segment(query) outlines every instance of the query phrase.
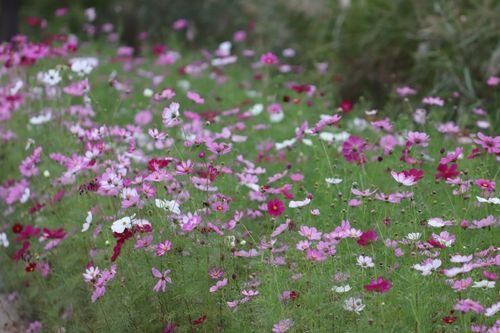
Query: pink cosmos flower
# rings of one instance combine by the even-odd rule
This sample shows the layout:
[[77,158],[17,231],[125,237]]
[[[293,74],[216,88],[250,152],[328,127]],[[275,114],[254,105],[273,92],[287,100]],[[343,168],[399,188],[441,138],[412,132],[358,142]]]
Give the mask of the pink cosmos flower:
[[495,86],[500,85],[500,77],[494,76],[492,76],[488,78],[487,83],[490,86]]
[[181,30],[187,27],[188,25],[188,21],[185,19],[184,19],[180,18],[182,19],[177,19],[177,20],[173,22],[172,26],[173,30],[177,30],[175,31]]
[[181,219],[180,224],[183,231],[188,232],[192,231],[193,230],[200,224],[202,220],[200,216],[191,213],[187,213],[187,214],[182,216]]
[[236,42],[241,42],[245,41],[245,40],[247,36],[246,32],[242,30],[238,31],[236,31],[233,35],[233,41]]
[[432,238],[431,239],[438,243],[446,247],[448,247],[452,246],[455,241],[455,236],[446,231],[444,231],[439,234],[440,235],[434,234],[432,234]]
[[426,133],[420,132],[415,132],[409,131],[407,137],[408,142],[412,145],[420,146],[423,147],[427,147],[429,143],[430,138]]
[[396,92],[399,96],[404,97],[412,95],[416,95],[417,91],[414,89],[408,86],[402,86],[404,87],[400,87],[396,88]]
[[159,243],[157,244],[155,248],[155,252],[157,256],[161,256],[165,255],[168,251],[170,251],[172,247],[172,243],[168,240],[163,241],[165,242]]
[[171,284],[172,282],[171,278],[169,277],[171,270],[169,269],[165,270],[162,274],[157,268],[153,267],[152,270],[152,274],[156,279],[157,277],[158,281],[153,289],[156,292],[165,292],[166,290],[167,283]]
[[266,53],[261,56],[260,61],[262,64],[269,65],[274,65],[278,63],[278,59],[276,55],[275,55],[271,52],[267,52],[269,53]]
[[188,91],[187,94],[188,99],[189,99],[196,103],[197,104],[204,104],[205,100],[197,93],[193,91]]
[[214,267],[209,270],[208,274],[211,279],[216,280],[221,279],[224,275],[225,273],[223,269],[218,267]]
[[446,122],[448,123],[443,123],[438,125],[437,129],[440,133],[451,134],[456,134],[460,132],[460,128],[453,122]]
[[161,92],[153,94],[153,98],[155,101],[159,101],[167,99],[169,100],[175,97],[176,93],[174,89],[170,88],[165,88]]
[[310,248],[306,250],[306,258],[311,261],[321,262],[322,261],[326,260],[327,258],[324,252],[316,249],[312,249]]
[[403,170],[402,172],[398,173],[394,171],[391,171],[391,174],[394,179],[399,183],[406,186],[411,186],[416,184],[419,180],[423,178],[423,174],[424,174],[423,170],[413,169],[409,169],[411,170]]
[[315,227],[311,227],[305,226],[304,225],[300,227],[299,234],[304,237],[305,237],[310,240],[320,240],[321,238],[322,233],[318,231]]
[[229,153],[232,149],[232,144],[225,143],[223,142],[219,143],[214,141],[207,141],[206,144],[208,150],[217,155],[224,155]]
[[500,152],[500,136],[493,137],[487,136],[480,132],[477,134],[477,138],[473,141],[478,144],[490,154],[499,154]]
[[384,118],[386,119],[371,122],[371,124],[374,128],[388,132],[392,132],[393,126],[389,118]]
[[431,105],[440,106],[444,106],[444,100],[439,97],[427,96],[428,97],[424,97],[422,101],[424,104]]
[[392,288],[392,283],[388,280],[387,280],[382,277],[378,277],[377,279],[371,279],[369,284],[365,285],[364,289],[370,292],[386,293],[387,292]]
[[281,200],[277,199],[272,199],[274,200],[270,200],[267,204],[267,210],[270,216],[277,217],[279,216],[284,212],[285,208],[285,206]]
[[121,201],[122,208],[127,208],[131,207],[135,205],[139,202],[140,198],[138,193],[136,189],[134,188],[123,188],[121,195],[122,203]]
[[479,178],[481,179],[477,179],[474,183],[481,189],[491,193],[495,191],[496,183],[495,181],[485,179]]
[[82,96],[90,90],[90,86],[88,81],[86,78],[85,80],[75,83],[72,84],[64,88],[63,89],[64,92],[72,96],[78,96],[76,97]]
[[209,289],[210,292],[213,293],[217,292],[218,290],[219,289],[227,285],[229,279],[225,278],[223,280],[217,281],[215,285],[211,286]]
[[134,122],[138,125],[140,126],[144,126],[150,123],[152,119],[152,114],[150,111],[144,110],[139,112],[138,112],[134,118]]
[[473,281],[472,278],[469,277],[464,279],[453,281],[452,288],[455,292],[459,292],[465,290],[471,285]]
[[193,164],[190,159],[186,161],[181,161],[178,165],[177,163],[176,170],[177,174],[181,175],[188,174],[192,173],[193,169]]
[[471,300],[472,299],[461,299],[463,300],[459,300],[454,306],[454,309],[458,311],[465,312],[473,312],[479,314],[484,312],[484,308],[479,302]]
[[342,145],[342,153],[344,157],[348,162],[362,164],[366,162],[366,158],[364,153],[368,148],[367,144],[365,140],[359,137],[351,135]]
[[290,329],[293,325],[293,320],[289,319],[286,319],[279,321],[277,324],[273,325],[272,332],[275,333],[284,333],[290,330]]
[[447,153],[447,155],[440,160],[440,164],[446,164],[454,162],[458,159],[463,152],[463,148],[461,147],[457,147],[455,150],[455,151]]
[[173,102],[168,107],[163,110],[162,115],[163,123],[165,127],[169,128],[174,127],[180,124],[181,123],[180,118],[180,105],[179,103]]

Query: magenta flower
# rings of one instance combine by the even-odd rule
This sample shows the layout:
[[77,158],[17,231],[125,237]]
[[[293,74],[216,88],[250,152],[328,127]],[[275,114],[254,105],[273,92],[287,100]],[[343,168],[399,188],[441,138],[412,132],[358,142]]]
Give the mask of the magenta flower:
[[487,191],[488,192],[494,192],[496,186],[496,182],[494,181],[489,180],[485,179],[477,179],[475,182],[476,185],[483,190]]
[[156,292],[165,292],[167,283],[171,284],[172,282],[171,278],[169,277],[171,270],[169,269],[165,270],[162,274],[157,268],[153,267],[152,270],[152,274],[156,279],[157,277],[158,281],[153,289]]
[[364,153],[368,148],[366,141],[360,137],[351,135],[342,145],[342,153],[347,162],[362,164],[366,162],[366,158]]
[[357,243],[362,246],[365,246],[369,244],[378,240],[378,236],[376,232],[376,231],[370,229],[362,233],[360,237],[358,238]]
[[278,59],[276,55],[275,55],[271,52],[267,52],[269,53],[266,53],[261,56],[260,61],[262,64],[269,65],[274,65],[278,63]]
[[281,215],[285,209],[285,207],[282,201],[278,199],[272,199],[274,200],[270,200],[267,204],[267,209],[269,214],[274,217],[277,217]]
[[388,280],[387,280],[382,277],[378,277],[375,281],[375,279],[371,279],[369,284],[365,285],[364,289],[370,292],[386,293],[387,292],[392,288],[392,283]]

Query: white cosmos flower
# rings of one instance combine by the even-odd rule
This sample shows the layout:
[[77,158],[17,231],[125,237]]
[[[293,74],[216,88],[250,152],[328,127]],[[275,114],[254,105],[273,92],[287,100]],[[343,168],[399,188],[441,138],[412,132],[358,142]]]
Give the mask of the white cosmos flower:
[[130,229],[135,221],[135,214],[131,216],[127,216],[115,221],[112,225],[111,228],[113,232],[119,233],[123,233],[125,229]]
[[284,112],[274,112],[269,115],[270,122],[275,123],[281,122],[284,118]]
[[483,203],[498,204],[496,205],[500,204],[500,198],[496,197],[488,198],[484,198],[477,196],[476,197],[478,201],[478,202]]
[[260,186],[258,184],[252,183],[244,183],[243,185],[247,186],[248,187],[254,191],[256,192],[260,191]]
[[495,287],[495,281],[483,280],[477,282],[474,282],[472,288],[477,288],[490,289]]
[[439,227],[449,226],[453,224],[451,221],[446,221],[440,218],[432,218],[428,220],[428,225],[432,227],[441,228]]
[[341,286],[333,286],[331,290],[337,293],[344,293],[348,292],[352,289],[350,285],[348,283],[347,285]]
[[319,134],[319,138],[324,141],[331,142],[335,141],[334,140],[334,134],[329,132],[322,132]]
[[416,184],[415,178],[411,176],[409,176],[402,172],[399,173],[394,171],[391,171],[391,174],[395,181],[405,186],[411,186]]
[[248,111],[254,116],[256,116],[263,112],[264,108],[263,104],[256,104]]
[[84,274],[83,272],[83,277],[86,283],[87,282],[96,281],[100,271],[98,267],[90,266],[92,267],[87,268],[85,272]]
[[40,114],[40,115],[30,118],[29,122],[33,125],[38,125],[43,124],[49,122],[52,118],[52,114],[49,110],[48,112]]
[[22,203],[26,203],[30,197],[30,189],[28,188],[26,188],[23,193],[23,194],[20,199],[19,201]]
[[340,184],[343,180],[339,178],[325,178],[326,183],[330,185],[331,184],[335,184],[333,185]]
[[89,57],[87,58],[74,58],[70,60],[71,66],[71,70],[76,73],[80,76],[85,76],[91,73],[92,70],[98,65],[98,61],[97,58]]
[[293,139],[285,140],[280,143],[281,142],[277,142],[275,143],[275,147],[277,150],[281,150],[285,148],[293,146],[293,145],[296,141],[296,139],[295,138],[291,138]]
[[7,237],[6,233],[2,232],[1,234],[0,232],[0,245],[6,248],[9,246],[9,241]]
[[307,205],[311,202],[311,199],[307,198],[301,201],[290,201],[289,203],[289,207],[292,208],[298,208],[303,207]]
[[485,316],[489,317],[494,316],[499,310],[500,312],[500,302],[498,302],[488,307],[490,308],[485,309]]
[[413,265],[413,268],[420,271],[424,276],[429,275],[431,274],[433,270],[435,270],[441,266],[442,262],[440,259],[427,259],[422,263]]
[[305,145],[310,146],[312,146],[313,145],[312,140],[304,138],[303,140],[302,138],[302,141]]
[[363,268],[371,268],[375,266],[375,265],[372,258],[368,256],[364,256],[360,255],[357,259],[357,265],[358,265]]
[[185,90],[191,89],[190,88],[191,85],[189,81],[185,80],[180,80],[177,82],[177,86],[182,89]]
[[408,233],[406,237],[408,240],[415,241],[420,239],[422,235],[423,234],[416,232],[412,232],[414,233]]
[[93,216],[91,211],[88,211],[87,216],[83,225],[82,228],[81,232],[84,232],[88,230],[93,219]]
[[180,214],[181,212],[179,203],[175,200],[170,200],[160,199],[156,199],[155,201],[155,205],[159,208],[163,209],[168,210],[175,214]]
[[62,79],[60,74],[58,70],[54,69],[51,69],[46,72],[43,72],[41,75],[41,81],[46,84],[50,86],[54,86],[58,84]]
[[343,306],[345,310],[357,313],[358,315],[365,307],[366,306],[362,303],[362,299],[360,298],[351,297],[351,298],[346,299]]

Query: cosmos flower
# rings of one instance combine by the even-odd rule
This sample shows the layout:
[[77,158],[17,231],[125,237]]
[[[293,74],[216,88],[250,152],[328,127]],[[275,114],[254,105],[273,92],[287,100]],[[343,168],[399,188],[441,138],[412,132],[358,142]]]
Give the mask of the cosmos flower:
[[386,293],[387,292],[392,288],[392,283],[388,280],[387,280],[382,277],[378,277],[377,279],[371,279],[369,284],[365,285],[364,289],[370,292]]
[[278,217],[279,216],[284,212],[285,208],[285,206],[281,200],[277,199],[272,199],[274,200],[270,200],[267,204],[267,208],[268,214],[274,217]]
[[153,267],[152,270],[152,275],[158,280],[156,284],[153,289],[156,292],[164,292],[166,291],[167,283],[171,284],[173,282],[172,281],[169,275],[170,275],[171,271],[170,269],[165,270],[162,274],[157,268]]

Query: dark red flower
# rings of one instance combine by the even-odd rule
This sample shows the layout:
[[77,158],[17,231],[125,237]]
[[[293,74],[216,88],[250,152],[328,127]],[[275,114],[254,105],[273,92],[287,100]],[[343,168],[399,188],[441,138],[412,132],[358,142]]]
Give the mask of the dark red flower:
[[154,172],[152,171],[157,171],[163,168],[167,167],[170,162],[170,160],[164,159],[158,159],[154,158],[148,161],[148,170]]
[[433,247],[439,248],[442,249],[446,247],[441,243],[433,238],[431,238],[426,242]]
[[446,316],[442,318],[443,322],[443,323],[448,324],[453,324],[457,319],[457,317],[453,316],[449,315],[451,316]]
[[20,233],[23,229],[23,226],[21,224],[17,223],[15,223],[12,227],[12,232],[16,234]]
[[33,272],[36,268],[36,263],[32,262],[30,263],[28,263],[25,267],[25,271],[29,273]]
[[118,257],[120,255],[121,249],[126,240],[132,237],[133,236],[133,232],[129,229],[125,229],[123,233],[113,233],[113,237],[117,238],[117,241],[113,249],[113,254],[111,258],[111,261],[115,261]]
[[208,315],[204,314],[200,316],[200,317],[193,321],[194,326],[195,325],[199,325],[201,324],[206,320],[207,316]]
[[268,212],[271,216],[276,217],[281,215],[285,209],[285,207],[282,201],[278,199],[273,199],[268,202],[267,205]]

